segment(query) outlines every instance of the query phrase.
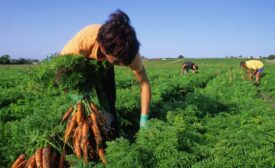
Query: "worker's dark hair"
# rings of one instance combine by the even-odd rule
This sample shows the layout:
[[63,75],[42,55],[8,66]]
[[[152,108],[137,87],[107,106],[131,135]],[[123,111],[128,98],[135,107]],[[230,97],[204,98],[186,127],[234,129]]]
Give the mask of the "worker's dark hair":
[[194,69],[197,70],[198,70],[199,66],[198,65],[194,65]]
[[124,65],[128,65],[132,62],[139,50],[140,43],[139,42],[136,36],[136,33],[134,29],[130,24],[130,20],[128,16],[123,11],[119,10],[116,11],[109,16],[109,20],[108,20],[100,27],[99,32],[97,37],[97,41],[101,46],[105,50],[106,54],[111,55],[119,59]]
[[245,63],[245,61],[241,61],[240,64],[240,66],[243,66]]

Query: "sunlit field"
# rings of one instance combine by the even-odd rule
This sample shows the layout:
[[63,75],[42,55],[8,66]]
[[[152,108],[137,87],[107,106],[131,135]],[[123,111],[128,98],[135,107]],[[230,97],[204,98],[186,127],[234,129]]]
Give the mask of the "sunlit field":
[[[194,74],[190,71],[187,75],[180,74],[181,64],[187,60],[179,59],[168,59],[164,60],[143,60],[152,88],[152,96],[150,117],[148,128],[139,130],[140,101],[140,89],[130,69],[119,67],[115,67],[117,96],[116,108],[118,112],[121,137],[113,141],[107,143],[106,153],[107,167],[129,167],[133,168],[142,167],[146,168],[177,167],[275,167],[275,62],[265,61],[264,73],[261,79],[260,85],[256,87],[253,82],[243,79],[245,75],[239,65],[240,59],[198,59],[190,60],[199,66],[198,73]],[[10,167],[13,161],[22,153],[26,153],[27,157],[31,156],[37,148],[41,148],[50,144],[60,153],[63,147],[58,144],[62,141],[65,124],[60,122],[63,114],[72,103],[67,98],[65,94],[54,88],[43,88],[33,81],[35,77],[35,70],[39,65],[20,66],[16,65],[4,66],[0,65],[0,167]],[[72,156],[68,158],[71,167],[103,167],[102,162],[93,162],[86,164]],[[95,94],[92,99],[98,104]]]

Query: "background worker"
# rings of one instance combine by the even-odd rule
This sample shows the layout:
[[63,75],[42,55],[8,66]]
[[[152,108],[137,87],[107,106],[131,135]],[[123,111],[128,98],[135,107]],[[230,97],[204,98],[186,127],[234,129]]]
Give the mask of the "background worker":
[[256,80],[254,84],[258,86],[260,83],[261,74],[263,73],[264,66],[263,62],[262,62],[258,60],[250,60],[246,61],[242,61],[240,62],[240,66],[247,71],[247,78],[248,76],[249,80],[252,80],[255,75]]
[[99,100],[101,108],[105,111],[105,116],[110,123],[113,138],[118,136],[118,132],[117,117],[115,107],[116,95],[115,80],[114,65],[123,66],[130,68],[135,76],[141,87],[141,104],[140,127],[145,127],[149,116],[151,95],[151,88],[139,51],[139,47],[140,45],[134,29],[130,24],[130,20],[126,13],[118,9],[116,12],[112,13],[107,21],[103,25],[97,24],[91,25],[84,28],[77,33],[65,46],[61,52],[61,55],[70,54],[74,54],[81,55],[89,59],[101,61],[105,60],[111,64],[111,68],[108,68],[106,75],[101,82],[101,90],[97,88],[96,89],[97,96]]
[[191,62],[186,62],[182,64],[181,70],[181,74],[187,74],[190,68],[193,72],[193,74],[197,72],[198,68],[199,67],[195,64]]

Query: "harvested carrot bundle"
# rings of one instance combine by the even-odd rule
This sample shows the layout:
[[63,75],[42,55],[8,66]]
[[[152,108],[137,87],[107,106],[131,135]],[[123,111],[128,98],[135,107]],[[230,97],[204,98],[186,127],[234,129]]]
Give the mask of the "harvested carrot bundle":
[[72,117],[68,120],[67,125],[65,132],[64,141],[65,144],[72,143],[73,150],[78,159],[82,158],[87,163],[90,159],[95,161],[98,157],[105,165],[107,163],[104,155],[104,151],[102,147],[103,141],[102,134],[104,134],[101,128],[103,128],[104,124],[106,123],[104,119],[101,115],[99,110],[94,103],[85,98],[84,98],[79,102],[77,103],[75,111],[71,113]]
[[[27,160],[25,154],[21,154],[12,165],[12,168],[22,167],[33,168],[35,167],[40,168],[54,168],[58,167],[61,168],[65,166],[65,153],[75,153],[78,159],[83,159],[86,163],[90,161],[96,161],[101,160],[104,165],[108,164],[104,154],[103,144],[104,142],[105,133],[103,128],[105,123],[106,123],[99,110],[94,103],[85,98],[76,104],[76,108],[70,107],[65,113],[62,119],[62,122],[66,122],[66,128],[64,132],[64,141],[63,152],[59,154],[50,146],[45,148],[41,148],[37,149],[33,155]],[[71,150],[66,147],[73,148]]]
[[[19,166],[23,167],[33,167],[33,163],[35,163],[35,167],[40,168],[55,167],[58,165],[54,165],[55,159],[59,163],[58,167],[64,167],[65,163],[65,153],[71,154],[74,153],[79,158],[84,159],[85,162],[92,161],[98,161],[100,158],[104,164],[106,164],[106,160],[104,156],[104,151],[103,147],[105,130],[102,129],[106,122],[99,111],[98,107],[86,96],[79,101],[75,106],[69,107],[62,117],[61,122],[65,124],[66,122],[66,128],[63,135],[64,139],[63,153],[55,154],[53,148],[49,148],[37,149],[32,157],[26,160],[25,155],[20,155],[18,159],[13,163],[12,168]],[[64,57],[54,57],[44,62],[39,68],[40,70],[37,74],[37,81],[45,84],[45,86],[54,84],[54,86],[59,88],[59,89],[72,91],[78,95],[86,95],[92,91],[105,74],[101,72],[106,71],[106,66],[109,66],[108,62],[100,62],[81,57],[76,57],[72,55],[68,55]],[[60,137],[58,134],[54,137],[58,137],[55,142],[60,143]],[[79,96],[75,96],[75,99],[79,99]],[[52,80],[44,80],[47,79],[54,79],[54,83]],[[61,146],[60,144],[55,146]]]
[[58,154],[58,151],[53,149],[49,144],[46,148],[41,148],[37,149],[32,156],[28,158],[30,159],[25,159],[25,154],[21,154],[18,158],[14,163],[11,168],[56,168],[60,167],[60,168],[64,167],[65,163],[65,153]]

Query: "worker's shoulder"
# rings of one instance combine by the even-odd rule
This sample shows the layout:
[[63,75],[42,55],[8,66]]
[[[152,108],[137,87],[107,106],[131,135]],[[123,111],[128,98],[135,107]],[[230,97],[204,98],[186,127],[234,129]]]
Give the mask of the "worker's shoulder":
[[85,34],[94,32],[98,32],[101,26],[100,24],[93,24],[86,26],[79,31],[78,33],[81,34]]
[[84,29],[99,29],[101,26],[101,24],[90,24],[92,25],[88,25],[83,28]]
[[262,63],[263,65],[263,62],[259,60],[249,60],[245,62],[248,63]]

